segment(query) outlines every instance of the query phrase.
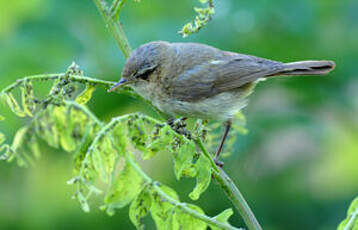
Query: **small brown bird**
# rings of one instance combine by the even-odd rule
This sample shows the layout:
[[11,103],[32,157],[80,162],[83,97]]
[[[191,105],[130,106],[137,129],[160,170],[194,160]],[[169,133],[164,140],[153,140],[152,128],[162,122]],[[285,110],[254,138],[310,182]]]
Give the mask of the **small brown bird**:
[[226,127],[220,144],[216,152],[214,160],[219,164],[218,158],[230,129],[232,117],[247,104],[247,98],[251,93],[255,85],[261,80],[276,76],[317,75],[325,75],[334,69],[335,65],[334,61],[304,61],[288,63],[279,62],[253,56],[220,50],[207,45],[194,43],[171,43],[163,41],[155,41],[143,45],[133,51],[123,70],[121,79],[109,92],[121,86],[128,84],[139,94],[150,101],[160,110],[171,115],[204,119],[212,119],[225,121]]

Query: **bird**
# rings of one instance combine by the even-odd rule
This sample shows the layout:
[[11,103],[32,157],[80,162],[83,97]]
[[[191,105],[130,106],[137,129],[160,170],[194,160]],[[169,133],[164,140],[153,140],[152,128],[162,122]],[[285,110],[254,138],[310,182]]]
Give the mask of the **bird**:
[[336,65],[334,61],[323,60],[319,61],[302,61],[286,63],[234,52],[226,51],[207,45],[199,43],[172,43],[165,41],[154,41],[142,45],[133,51],[123,67],[121,80],[107,91],[111,92],[127,84],[138,94],[149,101],[161,111],[174,117],[191,118],[222,121],[225,127],[224,132],[213,159],[218,165],[222,166],[219,157],[230,129],[234,115],[244,108],[247,104],[247,99],[259,81],[278,76],[290,76],[325,75],[332,71]]

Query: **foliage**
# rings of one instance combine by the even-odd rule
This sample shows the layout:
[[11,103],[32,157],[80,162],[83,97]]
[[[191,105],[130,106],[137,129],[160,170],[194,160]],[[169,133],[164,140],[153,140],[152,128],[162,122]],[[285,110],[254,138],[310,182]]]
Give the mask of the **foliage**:
[[198,1],[202,4],[206,4],[207,2],[208,6],[206,8],[202,8],[196,7],[194,9],[197,14],[195,18],[194,23],[190,22],[184,25],[182,29],[178,32],[184,37],[186,37],[192,34],[197,32],[201,29],[211,20],[213,15],[215,12],[213,2],[213,0],[200,0]]
[[[186,135],[182,135],[184,125],[176,125],[182,129],[173,129],[167,124],[142,114],[129,114],[114,118],[107,124],[98,120],[85,106],[96,87],[105,84],[109,87],[114,84],[81,76],[82,72],[77,65],[73,63],[64,74],[42,76],[42,79],[55,81],[46,98],[37,98],[33,90],[32,83],[40,79],[36,77],[28,77],[21,80],[8,87],[1,92],[2,99],[18,117],[31,117],[31,122],[18,130],[11,145],[4,144],[5,136],[0,133],[0,141],[2,154],[1,159],[10,162],[16,159],[19,165],[26,166],[30,164],[41,155],[42,150],[39,144],[39,139],[44,140],[50,147],[59,148],[73,154],[74,177],[67,182],[75,188],[74,197],[80,202],[82,209],[86,212],[90,211],[89,199],[94,195],[103,194],[104,202],[101,209],[106,211],[109,215],[113,215],[116,209],[130,205],[130,220],[139,230],[144,228],[141,219],[150,213],[158,229],[193,229],[206,229],[209,225],[217,229],[235,229],[227,221],[232,212],[225,211],[214,218],[206,216],[200,208],[192,204],[180,203],[178,196],[174,190],[151,179],[138,165],[137,157],[147,161],[163,150],[172,154],[175,174],[178,180],[183,177],[196,178],[196,186],[188,196],[193,200],[197,200],[210,184],[212,176],[211,158],[197,150],[194,138],[204,138],[203,132],[205,128],[200,121],[189,130],[184,128]],[[12,94],[16,89],[21,91],[21,102]],[[79,82],[85,84],[85,89],[80,92]]]

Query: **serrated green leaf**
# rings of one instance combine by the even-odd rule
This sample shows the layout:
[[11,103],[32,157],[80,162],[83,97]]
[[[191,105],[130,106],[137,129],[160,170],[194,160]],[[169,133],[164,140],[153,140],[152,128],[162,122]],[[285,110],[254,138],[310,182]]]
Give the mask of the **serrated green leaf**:
[[166,149],[170,144],[174,136],[173,132],[170,127],[166,125],[167,126],[161,127],[163,128],[158,127],[154,127],[154,133],[151,138],[149,145],[147,145],[146,149],[147,150],[143,152],[143,156],[142,156],[144,160],[150,159],[156,155],[159,152]]
[[108,209],[115,208],[120,208],[124,207],[130,203],[138,194],[140,192],[143,180],[141,177],[129,163],[125,163],[124,169],[122,169],[119,173],[115,179],[113,184],[111,185],[110,189],[105,198],[105,203]]
[[196,179],[196,185],[194,189],[189,195],[189,197],[193,200],[195,200],[199,199],[200,195],[207,189],[210,184],[211,180],[211,169],[210,162],[205,156],[201,155],[199,159],[195,164],[195,168],[197,172]]
[[[167,230],[171,228],[169,226],[173,226],[177,225],[177,222],[173,219],[169,218],[175,213],[175,207],[169,203],[161,199],[161,198],[158,194],[154,193],[153,196],[152,202],[151,213],[153,219],[156,225],[157,230]],[[166,186],[162,185],[159,185],[160,189],[169,196],[176,200],[179,200],[178,197],[177,193],[172,189]]]
[[[186,213],[182,212],[181,210],[177,208],[175,214],[175,219],[177,220],[178,224],[178,230],[180,229],[191,230],[206,230],[207,228],[207,224],[204,222],[191,216]],[[204,214],[203,210],[199,207],[191,204],[187,204],[187,207],[193,210],[202,214]]]
[[91,155],[93,165],[96,171],[99,175],[102,180],[107,183],[109,181],[111,174],[114,169],[115,163],[117,156],[117,152],[114,148],[110,138],[108,137],[110,136],[102,138],[95,148]]
[[124,123],[120,123],[114,127],[112,134],[113,138],[113,142],[117,151],[120,156],[124,156],[128,143],[127,131],[127,127]]
[[[233,214],[233,210],[230,208],[228,209],[227,209],[221,212],[221,213],[214,217],[214,219],[215,219],[220,222],[230,225],[228,221],[229,219]],[[214,230],[220,230],[220,228],[214,226],[210,226],[211,229]]]
[[85,104],[90,100],[95,89],[95,86],[93,85],[87,84],[85,90],[74,100],[79,104]]
[[141,220],[144,217],[148,214],[151,208],[152,202],[152,197],[150,193],[144,188],[142,191],[135,199],[131,204],[129,210],[129,217],[131,221],[136,227],[139,230],[144,230],[144,226]]
[[128,135],[131,139],[131,142],[135,148],[143,152],[144,152],[148,149],[146,147],[146,143],[148,136],[147,129],[144,122],[140,117],[136,116],[128,120],[127,128],[128,126]]
[[193,157],[196,152],[196,148],[194,143],[193,142],[189,142],[187,143],[186,143],[180,147],[178,152],[175,156],[175,173],[176,177],[178,180],[182,177],[184,169],[191,168],[192,164]]
[[16,115],[20,117],[24,117],[25,115],[24,111],[22,111],[22,110],[14,97],[11,93],[6,93],[5,96],[6,101],[12,112],[16,114]]

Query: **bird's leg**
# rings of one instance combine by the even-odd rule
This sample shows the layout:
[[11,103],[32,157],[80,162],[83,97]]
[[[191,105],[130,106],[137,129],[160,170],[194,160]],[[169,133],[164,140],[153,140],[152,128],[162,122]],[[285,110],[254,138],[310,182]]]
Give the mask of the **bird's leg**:
[[225,123],[225,130],[221,140],[220,144],[217,149],[216,153],[213,159],[217,166],[222,167],[223,167],[224,163],[220,161],[219,160],[220,153],[221,153],[226,139],[228,135],[232,123],[231,120],[227,120]]

